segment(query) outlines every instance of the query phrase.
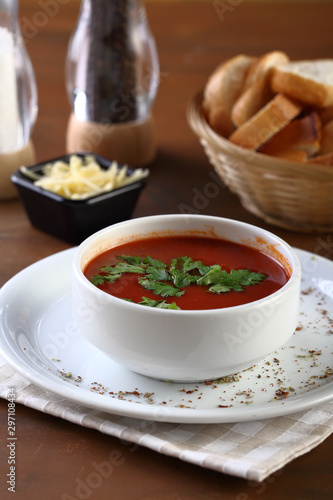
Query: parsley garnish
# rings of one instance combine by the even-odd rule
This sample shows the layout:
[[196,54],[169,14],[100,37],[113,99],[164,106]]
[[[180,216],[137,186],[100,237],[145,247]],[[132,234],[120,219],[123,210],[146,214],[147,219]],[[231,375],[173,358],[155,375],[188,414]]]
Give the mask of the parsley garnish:
[[[119,261],[115,266],[105,266],[100,268],[101,273],[92,277],[91,282],[97,286],[106,282],[113,283],[125,273],[136,273],[145,277],[138,277],[138,282],[144,289],[152,291],[155,295],[159,295],[164,298],[182,296],[185,292],[185,288],[192,285],[206,286],[209,292],[218,294],[232,291],[243,292],[245,287],[258,284],[267,277],[263,274],[251,271],[250,269],[232,269],[228,272],[224,270],[218,265],[207,266],[200,261],[194,261],[191,257],[183,256],[172,259],[170,266],[149,256],[128,256],[122,255],[117,257]],[[170,309],[180,309],[175,302],[168,303],[164,300],[154,300],[143,296],[140,304],[151,307]]]
[[104,284],[106,282],[112,283],[121,276],[121,274],[111,273],[110,274],[102,275],[96,275],[91,278],[91,282],[96,286]]
[[146,270],[148,279],[153,280],[166,281],[171,280],[171,277],[169,273],[163,268],[157,268],[150,266],[148,266]]
[[152,290],[154,294],[160,295],[163,297],[168,297],[175,296],[179,297],[185,293],[184,289],[183,291],[182,291],[172,285],[167,284],[159,281],[146,279],[139,279],[139,282],[142,287],[148,290]]
[[169,303],[168,303],[164,300],[154,300],[143,296],[142,299],[143,299],[139,304],[157,308],[168,309],[176,309],[174,310],[180,309],[175,302]]
[[243,269],[239,270],[231,269],[229,273],[224,270],[221,270],[220,266],[216,266],[198,280],[196,284],[203,285],[214,285],[209,288],[209,291],[216,293],[227,292],[233,290],[239,292],[244,290],[243,287],[259,283],[261,281],[266,277],[264,274],[252,272],[248,268],[248,270]]

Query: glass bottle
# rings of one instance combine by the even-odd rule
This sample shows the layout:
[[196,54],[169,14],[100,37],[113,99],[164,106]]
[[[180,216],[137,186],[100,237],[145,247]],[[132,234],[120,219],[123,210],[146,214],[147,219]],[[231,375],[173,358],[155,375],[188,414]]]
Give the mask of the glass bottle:
[[84,151],[94,152],[134,167],[148,163],[155,157],[156,149],[153,120],[151,110],[157,91],[159,76],[159,63],[155,42],[149,27],[144,6],[141,0],[82,0],[77,26],[71,38],[68,49],[66,65],[66,86],[72,109],[67,132],[67,149],[69,153]]
[[23,41],[18,18],[18,0],[0,0],[0,199],[5,199],[17,196],[17,192],[10,179],[11,173],[22,165],[30,165],[35,163],[35,153],[30,137],[38,112],[36,81],[32,65]]

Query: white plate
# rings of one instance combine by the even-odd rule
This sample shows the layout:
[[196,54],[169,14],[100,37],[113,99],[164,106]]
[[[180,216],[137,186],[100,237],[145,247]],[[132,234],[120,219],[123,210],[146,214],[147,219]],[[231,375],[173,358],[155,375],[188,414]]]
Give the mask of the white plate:
[[301,250],[296,250],[302,262],[302,289],[299,326],[290,342],[254,367],[239,374],[239,380],[226,383],[220,382],[179,384],[150,379],[127,370],[87,343],[76,328],[71,316],[71,268],[74,249],[69,249],[35,263],[19,273],[6,283],[0,292],[0,346],[2,355],[15,370],[38,386],[84,406],[111,413],[137,418],[180,423],[208,423],[244,421],[279,416],[306,409],[333,398],[333,262]]

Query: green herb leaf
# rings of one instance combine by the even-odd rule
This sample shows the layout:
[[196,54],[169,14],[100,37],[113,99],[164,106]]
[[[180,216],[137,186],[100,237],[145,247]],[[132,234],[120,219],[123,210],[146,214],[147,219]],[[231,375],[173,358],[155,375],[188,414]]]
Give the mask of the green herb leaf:
[[181,257],[179,257],[172,259],[172,260],[170,268],[173,268],[178,269],[184,272],[188,272],[193,269],[195,268],[195,264],[193,268],[193,259],[189,257],[185,256]]
[[172,268],[170,271],[173,278],[173,282],[175,286],[179,288],[188,286],[193,282],[191,279],[190,275],[189,275],[178,270],[179,269]]
[[218,283],[220,284],[216,284],[209,287],[209,291],[215,293],[225,293],[230,291],[231,289],[231,287]]
[[96,286],[104,284],[106,282],[113,283],[122,275],[120,274],[108,274],[104,275],[96,275],[91,278],[91,283]]
[[92,284],[96,286],[101,285],[105,282],[104,276],[98,275],[93,275],[90,280]]
[[183,271],[187,273],[193,270],[198,269],[200,264],[203,264],[199,261],[193,261],[193,259],[189,257],[182,257],[183,261]]
[[156,268],[160,268],[162,269],[167,267],[167,265],[161,261],[155,259],[149,256],[143,258],[143,262],[148,265]]
[[142,298],[143,300],[138,304],[152,307],[165,309],[169,309],[180,310],[180,309],[175,302],[169,303],[168,303],[164,300],[154,300],[143,296]]
[[116,257],[119,260],[123,260],[123,261],[133,265],[142,265],[142,259],[144,259],[140,256],[131,256],[121,255]]
[[173,259],[170,267],[173,268],[179,269],[185,273],[189,273],[189,272],[194,270],[198,270],[201,275],[205,274],[212,268],[209,266],[204,265],[201,261],[193,261],[192,257],[185,256],[184,256]]
[[145,289],[153,291],[154,294],[160,295],[163,297],[175,296],[179,297],[185,293],[185,291],[182,291],[177,288],[173,286],[159,281],[144,279],[140,278],[139,281],[140,285]]
[[200,285],[207,285],[215,283],[219,283],[222,282],[222,279],[227,277],[228,273],[226,271],[222,271],[220,266],[215,266],[217,267],[209,268],[209,269],[206,274],[205,274],[200,278],[198,279],[197,284]]
[[101,271],[106,272],[111,274],[126,273],[137,273],[144,274],[146,271],[141,266],[132,264],[129,264],[125,262],[121,262],[113,266],[107,266],[100,268]]
[[216,266],[210,270],[207,274],[201,277],[196,283],[200,285],[214,285],[209,288],[210,292],[218,293],[225,292],[232,290],[238,292],[244,291],[243,287],[259,283],[266,278],[265,274],[252,272],[248,269],[236,270],[232,269],[229,274],[226,270],[221,270],[220,266]]
[[171,280],[170,274],[164,269],[166,268],[158,268],[150,266],[148,266],[146,271],[148,274],[147,273],[147,278],[152,280],[167,281]]
[[229,274],[238,281],[240,285],[247,286],[248,286],[259,283],[267,277],[264,274],[260,273],[251,272],[251,270],[236,270],[232,269]]

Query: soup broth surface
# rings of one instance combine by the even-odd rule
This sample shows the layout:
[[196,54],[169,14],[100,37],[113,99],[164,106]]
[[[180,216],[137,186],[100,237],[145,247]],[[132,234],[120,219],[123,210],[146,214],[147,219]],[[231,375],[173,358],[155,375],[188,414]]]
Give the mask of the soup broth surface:
[[99,255],[90,262],[84,271],[85,276],[90,280],[93,276],[102,275],[101,267],[108,266],[115,266],[119,261],[118,256],[149,256],[170,266],[173,258],[189,256],[195,261],[200,261],[207,266],[219,265],[224,270],[229,273],[231,269],[238,270],[242,269],[264,274],[266,278],[253,285],[244,287],[242,292],[232,290],[225,293],[213,293],[208,291],[209,287],[205,285],[201,286],[194,284],[180,288],[186,292],[180,297],[168,297],[164,298],[150,290],[143,289],[138,280],[145,277],[137,273],[124,273],[113,283],[106,282],[97,286],[105,292],[120,298],[131,300],[138,303],[145,297],[154,300],[164,300],[168,303],[175,302],[181,310],[195,310],[224,308],[243,304],[255,301],[275,292],[283,286],[289,279],[288,273],[278,261],[262,252],[243,245],[217,239],[189,236],[173,236],[136,240],[113,248]]

